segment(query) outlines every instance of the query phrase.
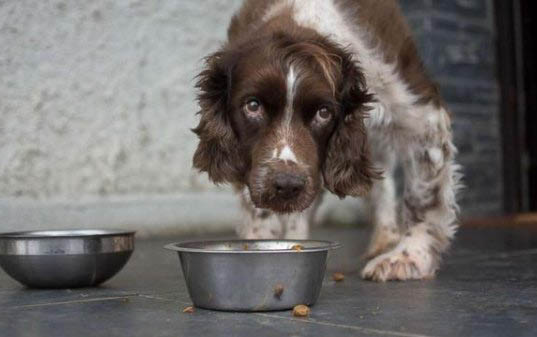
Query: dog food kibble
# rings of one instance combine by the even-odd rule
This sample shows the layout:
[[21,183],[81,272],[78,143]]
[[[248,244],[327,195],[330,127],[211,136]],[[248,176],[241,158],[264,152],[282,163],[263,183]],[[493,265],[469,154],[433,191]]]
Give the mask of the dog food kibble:
[[284,291],[284,286],[281,284],[277,284],[274,288],[274,296],[279,299],[280,299]]
[[343,281],[345,276],[344,275],[344,274],[340,272],[337,272],[332,275],[332,279],[336,282],[338,282]]
[[308,306],[304,305],[296,305],[293,309],[293,316],[298,317],[306,317],[308,316],[310,312],[310,308]]
[[193,313],[194,311],[194,310],[193,306],[189,306],[183,309],[183,313]]
[[298,244],[296,244],[292,246],[291,249],[297,251],[301,251],[303,250],[303,246]]

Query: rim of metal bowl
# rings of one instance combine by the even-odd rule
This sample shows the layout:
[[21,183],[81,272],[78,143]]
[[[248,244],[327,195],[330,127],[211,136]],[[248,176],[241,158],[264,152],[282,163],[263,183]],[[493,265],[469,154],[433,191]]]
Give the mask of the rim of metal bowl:
[[[341,243],[333,241],[321,240],[308,240],[267,239],[263,240],[218,240],[196,241],[187,241],[175,243],[171,243],[164,246],[164,248],[170,250],[178,252],[212,253],[229,254],[248,254],[271,253],[292,253],[315,252],[333,250],[342,247]],[[231,242],[241,244],[249,244],[255,242],[285,242],[298,244],[303,243],[318,243],[318,245],[313,247],[303,247],[300,251],[292,249],[266,249],[244,250],[207,249],[203,248],[187,247],[187,245],[225,244]]]
[[63,229],[59,230],[44,230],[24,231],[14,232],[0,233],[0,239],[6,238],[13,239],[43,239],[66,238],[92,238],[116,236],[130,235],[134,235],[137,231],[112,229]]

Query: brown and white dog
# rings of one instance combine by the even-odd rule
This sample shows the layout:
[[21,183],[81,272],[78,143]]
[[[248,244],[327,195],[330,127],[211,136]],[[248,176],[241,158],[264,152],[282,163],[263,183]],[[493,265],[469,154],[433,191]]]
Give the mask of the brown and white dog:
[[[456,231],[458,209],[455,196],[460,180],[459,167],[454,162],[455,148],[452,142],[450,119],[436,86],[425,73],[409,29],[395,0],[247,0],[232,20],[228,32],[228,42],[218,51],[207,58],[205,68],[199,76],[200,123],[194,130],[201,140],[193,158],[195,168],[207,173],[214,183],[231,183],[239,193],[245,213],[245,222],[237,231],[242,238],[307,238],[309,223],[317,206],[320,193],[324,188],[339,196],[368,196],[375,227],[367,254],[369,260],[362,272],[363,278],[381,281],[431,278],[438,268],[441,255],[447,248]],[[398,159],[404,168],[405,184],[399,215],[396,201],[393,172]]]

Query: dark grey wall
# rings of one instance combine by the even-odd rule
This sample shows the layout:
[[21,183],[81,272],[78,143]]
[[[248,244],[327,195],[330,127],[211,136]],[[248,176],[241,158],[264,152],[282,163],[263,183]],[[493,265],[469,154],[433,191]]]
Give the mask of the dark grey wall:
[[502,212],[502,195],[501,142],[499,128],[499,92],[496,77],[493,0],[399,0],[414,32],[424,61],[431,75],[439,85],[453,115],[455,143],[459,150],[458,160],[464,167],[466,189],[461,194],[462,215],[480,215],[497,214]]

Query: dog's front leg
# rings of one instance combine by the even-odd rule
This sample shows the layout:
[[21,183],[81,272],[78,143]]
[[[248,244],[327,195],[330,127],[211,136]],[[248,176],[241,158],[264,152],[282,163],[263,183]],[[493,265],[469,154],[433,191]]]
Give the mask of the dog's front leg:
[[455,194],[459,186],[460,174],[454,160],[455,149],[452,143],[449,117],[445,109],[431,109],[419,115],[419,120],[407,120],[408,123],[401,122],[398,126],[401,131],[393,135],[393,142],[401,157],[405,174],[405,188],[402,205],[401,223],[405,231],[399,243],[392,249],[369,261],[362,272],[363,278],[379,281],[393,280],[424,279],[433,277],[439,265],[441,255],[447,248],[456,231],[457,209]]
[[241,224],[237,229],[237,234],[244,239],[269,239],[282,238],[296,240],[301,240],[309,238],[309,218],[307,213],[300,213],[282,214],[278,215],[269,210],[249,209],[251,210],[245,210],[243,220]]
[[300,212],[296,212],[287,214],[280,214],[279,218],[282,224],[284,231],[284,238],[292,240],[304,240],[309,238],[310,226],[313,225],[316,214],[320,204],[322,200],[322,192],[308,208]]
[[236,228],[237,235],[243,239],[272,239],[283,238],[285,230],[277,214],[267,209],[260,209],[255,207],[252,202],[247,188],[246,188],[240,192],[240,200],[242,212],[242,220]]
[[303,240],[309,238],[309,229],[314,220],[318,208],[322,199],[322,194],[316,198],[312,204],[306,209],[300,212],[284,214],[278,214],[270,210],[256,208],[252,202],[247,188],[239,192],[243,216],[242,221],[236,229],[238,236],[244,239],[278,239]]

